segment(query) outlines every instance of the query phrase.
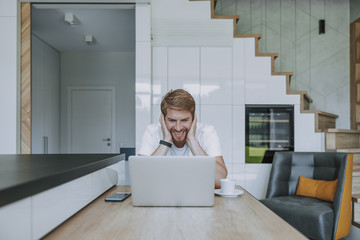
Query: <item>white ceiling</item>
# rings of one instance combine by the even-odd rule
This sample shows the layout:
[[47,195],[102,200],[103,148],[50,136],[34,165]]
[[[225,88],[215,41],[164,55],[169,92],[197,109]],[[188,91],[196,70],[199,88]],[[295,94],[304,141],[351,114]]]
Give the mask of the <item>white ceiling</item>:
[[[87,51],[110,51],[135,52],[135,9],[133,4],[41,4],[33,4],[32,13],[32,33],[56,49],[60,52]],[[70,25],[64,21],[65,13],[73,13],[78,24],[74,25]],[[93,45],[86,44],[85,39],[85,35],[93,35],[94,41]]]

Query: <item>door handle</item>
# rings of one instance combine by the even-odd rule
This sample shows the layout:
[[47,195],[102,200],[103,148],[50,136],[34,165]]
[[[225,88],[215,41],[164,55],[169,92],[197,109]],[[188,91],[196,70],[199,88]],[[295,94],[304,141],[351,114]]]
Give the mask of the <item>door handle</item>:
[[105,138],[107,139],[101,139],[104,141],[108,141],[108,142],[112,140],[109,138]]
[[44,150],[44,154],[48,154],[48,137],[47,136],[43,136]]

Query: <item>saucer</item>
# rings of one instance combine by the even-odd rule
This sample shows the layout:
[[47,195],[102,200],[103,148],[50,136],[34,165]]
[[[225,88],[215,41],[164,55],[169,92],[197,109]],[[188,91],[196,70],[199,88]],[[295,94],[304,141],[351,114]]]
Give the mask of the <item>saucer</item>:
[[236,197],[244,193],[242,190],[236,189],[235,189],[233,193],[227,194],[229,193],[223,193],[222,194],[221,189],[216,189],[215,192],[215,194],[223,197]]

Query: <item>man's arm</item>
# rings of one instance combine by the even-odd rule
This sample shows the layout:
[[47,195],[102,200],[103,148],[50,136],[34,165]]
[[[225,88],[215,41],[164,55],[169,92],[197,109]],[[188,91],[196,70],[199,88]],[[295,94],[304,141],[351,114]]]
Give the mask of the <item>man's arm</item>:
[[220,179],[222,179],[226,178],[227,174],[228,174],[227,169],[226,167],[222,156],[217,156],[216,159],[215,176],[215,188],[217,189],[221,187],[220,183]]
[[[166,125],[165,124],[165,119],[163,114],[161,114],[159,121],[160,121],[161,127],[163,134],[163,140],[167,142],[172,143],[172,138],[170,133],[167,129]],[[159,144],[159,145],[155,151],[150,155],[155,156],[166,156],[167,153],[170,148],[169,147],[162,144]]]
[[[222,179],[226,178],[227,174],[227,169],[226,167],[222,156],[216,156],[215,178],[215,187],[216,189],[221,187],[220,184],[220,179]],[[196,139],[195,140],[189,141],[188,140],[188,144],[194,156],[207,156],[206,152],[204,151]]]
[[150,155],[153,156],[166,156],[167,153],[170,148],[164,145],[160,144],[159,144],[158,148]]
[[[188,134],[187,141],[187,143],[194,156],[208,156],[208,155],[203,149],[199,143],[195,136],[196,130],[197,118],[196,114],[194,114],[194,118],[192,126]],[[226,167],[222,156],[218,156],[216,157],[215,176],[215,188],[220,188],[220,179],[226,178],[227,174],[227,169]]]

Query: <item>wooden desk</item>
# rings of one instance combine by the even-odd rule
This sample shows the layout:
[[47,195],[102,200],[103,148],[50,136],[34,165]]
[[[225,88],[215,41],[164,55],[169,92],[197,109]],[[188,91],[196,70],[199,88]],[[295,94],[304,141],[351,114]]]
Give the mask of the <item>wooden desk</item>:
[[105,202],[104,198],[114,192],[119,191],[130,191],[130,186],[118,186],[112,188],[49,234],[43,239],[161,239],[207,239],[214,239],[218,240],[233,239],[242,239],[246,240],[257,239],[290,239],[294,240],[299,239],[308,239],[299,232],[259,202],[247,192],[236,198],[224,198],[216,196],[214,207],[133,207],[131,197],[123,202]]

